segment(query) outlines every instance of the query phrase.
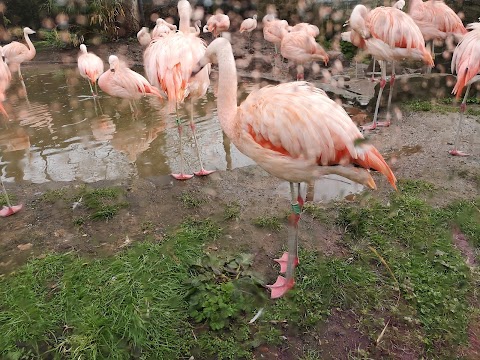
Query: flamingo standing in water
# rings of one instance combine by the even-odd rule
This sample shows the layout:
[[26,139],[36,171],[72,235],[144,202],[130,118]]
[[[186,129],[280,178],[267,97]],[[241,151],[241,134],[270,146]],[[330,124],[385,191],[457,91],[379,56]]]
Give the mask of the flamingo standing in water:
[[298,263],[297,243],[298,239],[298,227],[303,199],[298,191],[301,182],[309,182],[329,174],[336,174],[374,189],[376,185],[368,169],[375,169],[385,175],[395,189],[396,179],[390,168],[375,147],[362,141],[363,136],[342,107],[331,99],[321,90],[306,82],[294,82],[265,87],[250,94],[241,105],[237,107],[237,77],[235,63],[231,45],[226,39],[218,38],[209,45],[204,56],[199,62],[196,71],[206,64],[217,61],[219,67],[217,107],[219,121],[224,132],[238,149],[272,175],[290,182],[292,213],[289,218],[291,229],[288,244],[288,252],[276,261],[281,265],[280,273],[286,272],[286,277],[279,276],[273,285],[269,285],[272,298],[279,298],[294,286],[294,269]]
[[[351,14],[349,21],[351,30],[350,37],[352,43],[356,46],[364,49],[380,62],[381,71],[380,88],[377,99],[373,122],[371,125],[364,126],[363,129],[372,130],[379,126],[390,126],[390,115],[389,111],[395,78],[395,68],[394,61],[406,59],[421,60],[425,63],[430,66],[434,65],[432,57],[425,47],[425,42],[420,30],[411,17],[400,10],[392,7],[378,7],[370,11],[363,5],[356,5]],[[387,107],[387,122],[377,122],[378,112],[382,93],[386,83],[386,61],[392,61],[392,74],[390,80],[390,92]]]
[[180,0],[177,6],[180,19],[179,32],[172,32],[151,42],[144,53],[144,66],[147,78],[155,86],[161,89],[167,94],[170,107],[175,107],[180,143],[180,173],[173,173],[173,177],[179,180],[191,179],[193,175],[184,173],[184,165],[182,139],[182,127],[178,112],[178,105],[182,103],[188,98],[190,99],[190,123],[201,169],[193,174],[200,176],[208,175],[213,172],[204,169],[198,145],[193,117],[193,100],[204,96],[210,83],[209,77],[210,67],[206,67],[195,76],[191,76],[192,68],[205,53],[206,45],[204,41],[198,37],[196,33],[191,33],[190,21],[192,10],[190,3],[186,0]]
[[18,71],[19,77],[21,81],[23,81],[23,77],[21,73],[20,66],[23,62],[32,60],[36,54],[36,50],[32,42],[28,36],[36,32],[28,27],[25,27],[23,30],[25,40],[28,45],[15,41],[3,46],[4,51],[4,55],[11,71]]
[[470,155],[457,149],[461,126],[466,108],[466,103],[471,85],[475,82],[480,80],[480,23],[474,23],[467,25],[467,29],[472,30],[466,34],[456,47],[454,51],[451,65],[452,69],[452,73],[456,72],[457,76],[457,81],[452,92],[458,100],[460,98],[464,87],[467,86],[466,92],[460,107],[460,115],[453,149],[449,151],[450,154],[456,156],[466,156]]
[[[119,58],[114,55],[110,55],[109,60],[109,69],[102,74],[98,79],[98,84],[101,89],[109,95],[130,100],[135,100],[147,95],[154,96],[161,100],[165,100],[165,96],[156,88],[149,83],[143,76],[128,68],[124,63],[120,62]],[[134,110],[130,102],[130,107],[133,114]]]
[[263,31],[264,39],[268,42],[274,43],[275,52],[275,56],[277,53],[278,55],[277,46],[280,46],[281,41],[289,26],[288,22],[285,20],[281,20],[277,19],[271,14],[266,14],[262,20],[263,26]]
[[96,91],[94,91],[92,85],[93,83],[96,89],[98,77],[104,72],[104,64],[100,57],[90,52],[87,52],[87,48],[85,44],[80,44],[80,54],[77,61],[80,74],[83,78],[87,79],[91,90],[92,96],[97,96]]
[[2,112],[7,119],[8,115],[2,103],[6,99],[6,95],[5,94],[10,85],[12,77],[10,70],[8,66],[5,62],[5,59],[2,46],[1,48],[0,46],[0,54],[2,58],[0,62],[0,112]]

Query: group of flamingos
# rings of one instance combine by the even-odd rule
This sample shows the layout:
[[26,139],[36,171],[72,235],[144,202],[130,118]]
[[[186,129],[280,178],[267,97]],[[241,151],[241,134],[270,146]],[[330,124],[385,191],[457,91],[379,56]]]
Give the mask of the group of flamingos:
[[[134,100],[146,95],[167,101],[171,111],[175,109],[180,141],[180,173],[172,174],[176,179],[185,180],[194,176],[184,172],[182,145],[182,128],[178,114],[178,106],[188,100],[190,104],[190,123],[200,165],[199,176],[211,174],[203,166],[196,138],[192,102],[205,94],[210,82],[209,77],[212,63],[218,64],[218,84],[217,99],[218,119],[224,132],[238,149],[271,174],[290,183],[292,212],[289,218],[288,250],[277,261],[280,265],[280,274],[274,284],[269,285],[272,299],[281,297],[294,286],[294,271],[298,263],[298,224],[304,201],[300,191],[300,182],[311,182],[325,175],[336,174],[373,189],[377,187],[369,170],[378,171],[385,176],[392,187],[396,189],[396,178],[387,163],[375,147],[361,140],[363,136],[341,105],[330,99],[324,91],[303,80],[303,63],[319,60],[328,63],[328,54],[314,41],[319,31],[315,26],[303,23],[291,28],[287,22],[268,15],[263,19],[264,38],[280,47],[281,54],[297,64],[297,81],[264,87],[252,93],[237,107],[237,72],[231,44],[225,37],[216,37],[229,28],[228,16],[220,14],[211,17],[204,29],[212,32],[216,38],[208,45],[199,37],[200,23],[191,26],[192,8],[188,0],[178,0],[179,28],[159,18],[151,34],[145,27],[137,35],[144,48],[144,67],[146,78],[130,69],[115,54],[109,57],[109,69],[104,71],[102,60],[82,46],[78,64],[81,75],[110,95]],[[353,10],[348,22],[350,31],[341,35],[380,61],[381,69],[380,89],[373,122],[367,129],[389,124],[376,122],[381,94],[386,83],[386,62],[407,59],[421,60],[430,67],[434,65],[432,55],[425,45],[425,41],[443,39],[455,32],[459,42],[452,59],[452,71],[457,72],[457,81],[453,93],[460,97],[465,86],[469,89],[480,69],[480,23],[469,24],[466,30],[457,15],[441,1],[410,0],[410,16],[401,10],[403,0],[393,6],[370,9],[358,4]],[[257,26],[256,16],[243,22],[241,31],[252,32]],[[466,94],[461,107],[461,113],[465,112]],[[466,155],[454,148],[452,155]],[[389,84],[393,86],[395,75],[394,69]],[[9,60],[4,46],[3,53]]]

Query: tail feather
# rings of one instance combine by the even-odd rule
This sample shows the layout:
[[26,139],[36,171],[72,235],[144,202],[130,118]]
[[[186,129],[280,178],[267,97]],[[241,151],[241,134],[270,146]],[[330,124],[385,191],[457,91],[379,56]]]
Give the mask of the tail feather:
[[367,169],[372,169],[377,171],[383,174],[388,180],[394,189],[397,189],[396,184],[396,178],[389,166],[386,162],[382,156],[375,147],[371,145],[365,144],[359,151],[359,155],[357,159],[354,159],[354,164],[358,165]]

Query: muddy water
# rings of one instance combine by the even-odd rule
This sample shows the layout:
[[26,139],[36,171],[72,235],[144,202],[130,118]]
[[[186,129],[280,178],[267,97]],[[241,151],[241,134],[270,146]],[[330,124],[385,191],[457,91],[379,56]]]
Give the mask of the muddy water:
[[[128,101],[108,96],[100,90],[96,101],[91,97],[87,81],[79,77],[76,67],[60,67],[51,65],[39,68],[27,67],[23,70],[25,90],[16,76],[4,102],[10,120],[0,120],[0,163],[2,178],[6,181],[42,183],[50,181],[67,181],[78,180],[89,182],[127,178],[133,174],[143,177],[163,175],[179,170],[179,137],[173,114],[168,112],[165,105],[152,98],[143,98],[135,104],[136,110],[133,115]],[[214,90],[210,89],[206,97],[194,105],[198,137],[205,166],[209,169],[226,170],[254,163],[237,151],[223,135],[217,117]],[[184,107],[179,111],[185,125],[183,137],[187,172],[192,172],[199,167],[188,122],[188,114]],[[265,84],[243,82],[240,95],[244,97],[254,89]]]

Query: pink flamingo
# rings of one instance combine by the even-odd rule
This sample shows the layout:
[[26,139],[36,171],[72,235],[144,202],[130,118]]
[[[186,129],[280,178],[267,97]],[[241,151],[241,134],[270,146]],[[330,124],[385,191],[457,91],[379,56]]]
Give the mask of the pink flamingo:
[[[226,39],[218,38],[210,44],[195,70],[208,63],[217,61],[219,66],[217,107],[220,124],[224,132],[238,149],[272,175],[290,182],[292,213],[288,220],[293,231],[289,232],[288,251],[281,258],[276,260],[281,266],[280,272],[286,272],[286,277],[279,276],[273,285],[269,285],[272,298],[279,298],[294,286],[294,269],[298,263],[297,245],[298,239],[298,225],[303,199],[298,192],[300,182],[309,182],[328,174],[336,174],[374,189],[376,185],[368,169],[375,169],[385,175],[395,189],[395,176],[376,148],[362,141],[363,136],[342,107],[331,99],[321,90],[306,82],[294,82],[265,87],[250,94],[242,104],[237,107],[237,77],[235,63],[231,45]],[[298,183],[296,190],[294,183]]]
[[310,35],[307,30],[304,29],[290,32],[286,32],[283,36],[280,47],[281,55],[285,58],[294,62],[297,66],[297,80],[304,80],[304,63],[320,60],[323,61],[326,67],[329,60],[328,53],[316,42],[314,37]]
[[19,77],[23,82],[23,77],[21,73],[20,66],[21,63],[31,60],[35,57],[36,53],[35,48],[28,35],[35,34],[35,31],[26,26],[23,30],[25,40],[28,46],[16,41],[14,41],[4,46],[3,47],[4,51],[4,55],[11,71],[18,71]]
[[[392,97],[395,78],[395,70],[394,61],[406,59],[423,60],[429,67],[434,65],[431,54],[426,50],[424,40],[420,30],[411,17],[398,9],[390,7],[378,7],[370,11],[363,5],[357,5],[353,10],[350,17],[349,22],[351,29],[350,37],[353,44],[364,49],[378,60],[380,60],[381,73],[380,88],[377,99],[373,122],[371,125],[364,126],[363,129],[372,130],[379,126],[390,126],[390,115],[389,111]],[[377,122],[378,112],[382,93],[386,83],[386,61],[392,61],[392,74],[390,80],[390,92],[387,107],[387,122]]]
[[[143,76],[128,68],[124,63],[120,62],[119,58],[114,55],[110,55],[109,60],[109,69],[102,74],[98,79],[98,84],[101,89],[109,95],[130,100],[135,100],[147,95],[154,96],[161,100],[165,100],[165,96],[156,88],[149,83]],[[134,110],[130,102],[130,107],[133,114]]]
[[314,25],[307,23],[299,23],[295,25],[291,27],[290,27],[289,31],[291,32],[295,32],[302,31],[306,32],[311,36],[315,38],[320,35],[320,31],[318,27]]
[[214,38],[218,37],[221,33],[226,31],[229,29],[230,25],[230,20],[228,16],[228,15],[221,13],[216,13],[218,14],[213,15],[208,18],[207,23],[204,28],[204,32],[210,32],[213,34]]
[[456,156],[468,156],[469,154],[458,150],[457,147],[461,126],[466,108],[466,103],[471,85],[475,82],[480,80],[480,23],[472,23],[467,26],[467,29],[472,30],[466,34],[454,50],[451,66],[452,72],[457,74],[457,81],[452,92],[459,99],[465,86],[467,86],[466,92],[460,107],[460,115],[453,149],[449,151],[450,154]]
[[152,31],[151,36],[152,39],[155,39],[159,37],[164,36],[170,33],[171,32],[175,32],[177,29],[176,25],[171,24],[159,17],[156,21],[156,25]]
[[[425,40],[426,41],[431,41],[431,53],[434,58],[434,40],[445,40],[447,36],[454,35],[459,41],[467,31],[458,15],[447,5],[443,1],[437,0],[429,0],[425,2],[422,0],[410,0],[408,12],[420,29]],[[432,70],[428,67],[427,71],[428,73]]]
[[193,100],[204,96],[210,83],[209,77],[210,67],[206,67],[199,73],[192,77],[192,68],[205,53],[206,45],[204,41],[198,37],[196,33],[191,33],[190,21],[192,10],[190,3],[186,0],[180,0],[177,6],[180,19],[179,32],[172,32],[151,42],[144,53],[144,66],[147,78],[151,83],[164,91],[167,95],[171,107],[175,106],[180,143],[180,173],[172,174],[175,179],[182,180],[191,179],[193,175],[184,173],[184,165],[182,139],[182,127],[178,112],[178,105],[188,98],[190,99],[190,123],[201,169],[194,175],[203,176],[213,172],[205,169],[200,155],[193,117]]
[[243,20],[240,27],[240,33],[247,32],[248,34],[249,45],[249,49],[251,49],[251,34],[257,27],[257,14],[255,14],[252,18],[248,18]]
[[8,115],[2,103],[6,98],[6,91],[9,87],[11,82],[12,76],[10,70],[8,66],[5,62],[5,58],[4,56],[3,49],[0,45],[0,53],[2,57],[2,59],[0,62],[0,112],[2,112],[7,119]]
[[92,53],[87,52],[87,48],[85,44],[80,44],[80,54],[77,61],[80,74],[83,78],[87,79],[91,90],[92,96],[96,97],[96,91],[94,92],[92,85],[97,86],[97,81],[99,77],[104,71],[104,64],[102,60],[96,55]]
[[264,39],[268,42],[273,43],[275,48],[275,54],[278,54],[277,46],[280,46],[281,40],[288,30],[289,26],[287,20],[279,20],[275,18],[273,14],[269,14],[264,16],[262,20],[263,26],[263,31]]
[[143,27],[138,31],[137,35],[137,39],[141,46],[146,47],[149,45],[152,39],[150,32],[148,27]]

